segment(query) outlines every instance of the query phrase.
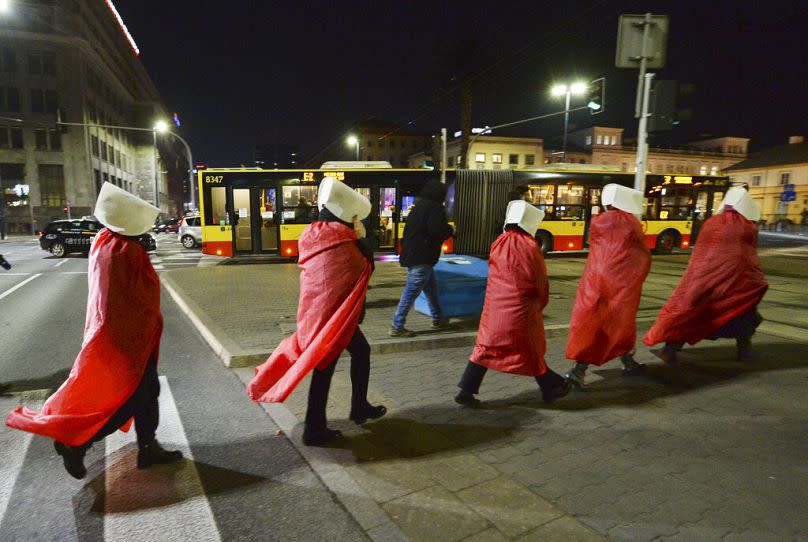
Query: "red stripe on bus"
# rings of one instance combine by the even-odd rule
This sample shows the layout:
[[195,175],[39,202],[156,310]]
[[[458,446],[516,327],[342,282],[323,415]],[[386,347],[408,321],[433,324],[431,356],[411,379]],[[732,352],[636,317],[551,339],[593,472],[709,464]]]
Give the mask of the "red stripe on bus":
[[298,244],[297,240],[285,241],[281,239],[280,246],[281,251],[280,255],[286,257],[298,257]]
[[558,235],[553,237],[553,251],[558,251],[583,250],[583,236],[578,235],[570,236],[562,236]]
[[207,254],[225,257],[232,257],[232,242],[228,241],[207,241],[202,243],[202,253]]

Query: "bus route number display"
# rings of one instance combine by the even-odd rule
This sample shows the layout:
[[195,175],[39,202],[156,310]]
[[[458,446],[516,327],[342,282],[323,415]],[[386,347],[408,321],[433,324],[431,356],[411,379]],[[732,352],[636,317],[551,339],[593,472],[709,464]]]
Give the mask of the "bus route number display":
[[[339,181],[345,181],[345,172],[341,171],[330,171],[323,174],[323,178],[328,177],[332,177]],[[303,182],[316,182],[314,172],[303,172],[302,179]]]

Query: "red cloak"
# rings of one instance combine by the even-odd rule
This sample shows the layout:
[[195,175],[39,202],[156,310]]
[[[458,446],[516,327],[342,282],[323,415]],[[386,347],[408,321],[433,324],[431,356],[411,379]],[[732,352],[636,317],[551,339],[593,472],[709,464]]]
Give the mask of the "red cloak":
[[521,231],[509,230],[500,235],[491,246],[489,258],[489,271],[484,304],[475,346],[470,358],[472,362],[501,372],[531,376],[538,376],[546,373],[547,367],[544,358],[546,347],[542,312],[549,299],[549,289],[546,266],[540,250],[534,238]]
[[[47,399],[39,413],[19,406],[9,414],[6,420],[7,426],[52,438],[66,445],[77,446],[85,444],[131,396],[139,384],[149,361],[157,363],[163,320],[160,311],[160,283],[147,254],[135,240],[116,234],[105,228],[95,238],[89,255],[88,272],[88,299],[83,344],[67,379],[56,392]],[[128,430],[131,420],[121,428]]]
[[593,217],[590,227],[590,249],[583,273],[577,289],[566,350],[566,358],[599,366],[616,357],[633,351],[636,343],[636,314],[639,306],[643,283],[650,269],[651,261],[650,252],[646,245],[641,223],[632,214],[619,210],[610,210]]
[[727,210],[705,221],[685,273],[671,296],[662,308],[655,323],[643,339],[644,344],[651,346],[661,342],[685,342],[693,344],[711,336],[724,325],[754,309],[760,302],[768,288],[756,250],[758,236],[757,225],[733,210]]
[[254,377],[246,389],[251,399],[258,402],[283,402],[305,376],[316,367],[322,370],[335,360],[348,345],[356,329],[362,310],[371,273],[371,264],[357,246],[355,231],[351,228],[338,222],[314,222],[308,226],[299,239],[300,295],[297,317],[297,331],[282,341],[265,363],[256,368]]

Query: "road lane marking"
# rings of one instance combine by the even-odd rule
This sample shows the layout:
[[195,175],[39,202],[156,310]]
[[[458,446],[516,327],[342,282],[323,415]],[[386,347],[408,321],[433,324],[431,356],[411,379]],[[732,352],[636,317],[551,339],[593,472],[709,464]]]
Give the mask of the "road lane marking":
[[159,399],[160,417],[156,438],[169,449],[180,448],[186,459],[175,465],[157,466],[141,470],[136,468],[137,447],[134,427],[127,434],[119,431],[105,439],[106,455],[104,509],[104,540],[137,541],[151,540],[176,541],[186,540],[220,542],[221,536],[194,462],[188,441],[167,378],[160,376],[161,391]]
[[64,259],[54,265],[54,267],[61,267],[59,266],[66,264],[68,260],[66,259]]
[[[0,526],[1,526],[11,498],[17,479],[22,469],[33,434],[5,427],[0,430]],[[34,410],[38,410],[44,401],[24,401],[21,403]],[[0,405],[3,405],[3,412],[8,412],[6,407],[6,401],[1,401]],[[14,400],[14,407],[18,406]]]
[[29,272],[6,272],[1,274],[0,275],[1,276],[29,276],[33,274]]
[[38,273],[7,290],[0,295],[0,300],[1,300],[23,286],[32,281],[41,275],[41,273]]

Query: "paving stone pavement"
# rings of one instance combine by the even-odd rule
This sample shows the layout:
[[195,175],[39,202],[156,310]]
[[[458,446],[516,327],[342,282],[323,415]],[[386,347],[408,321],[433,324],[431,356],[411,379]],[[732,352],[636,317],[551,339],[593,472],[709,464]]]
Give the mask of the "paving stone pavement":
[[[370,401],[387,405],[388,415],[360,428],[347,421],[350,400],[349,361],[342,358],[336,370],[330,395],[329,418],[345,435],[325,450],[329,459],[342,467],[410,540],[808,540],[808,476],[805,389],[808,378],[808,362],[805,358],[808,316],[802,283],[786,276],[769,276],[770,289],[760,309],[766,319],[754,341],[763,358],[751,363],[734,362],[734,345],[729,341],[707,342],[684,349],[679,367],[664,366],[641,344],[636,357],[648,366],[645,377],[623,378],[617,361],[589,371],[590,389],[544,406],[533,379],[488,372],[480,396],[485,405],[472,409],[459,407],[451,400],[468,357],[470,346],[373,356]],[[195,299],[237,339],[270,350],[293,329],[297,298],[297,268],[290,265],[248,266],[169,271],[177,285],[196,290]],[[551,298],[545,321],[562,332],[548,335],[548,364],[561,373],[571,365],[563,356],[569,314],[584,261],[580,258],[549,259]],[[404,282],[404,273],[396,264],[379,264],[368,296],[369,312],[362,327],[371,342],[385,333]],[[638,315],[639,337],[645,332],[687,265],[683,257],[655,258]],[[304,417],[308,383],[305,379],[285,403],[299,421]],[[428,318],[412,313],[411,326],[419,331],[428,327]],[[458,326],[465,331],[475,323],[468,320]]]

